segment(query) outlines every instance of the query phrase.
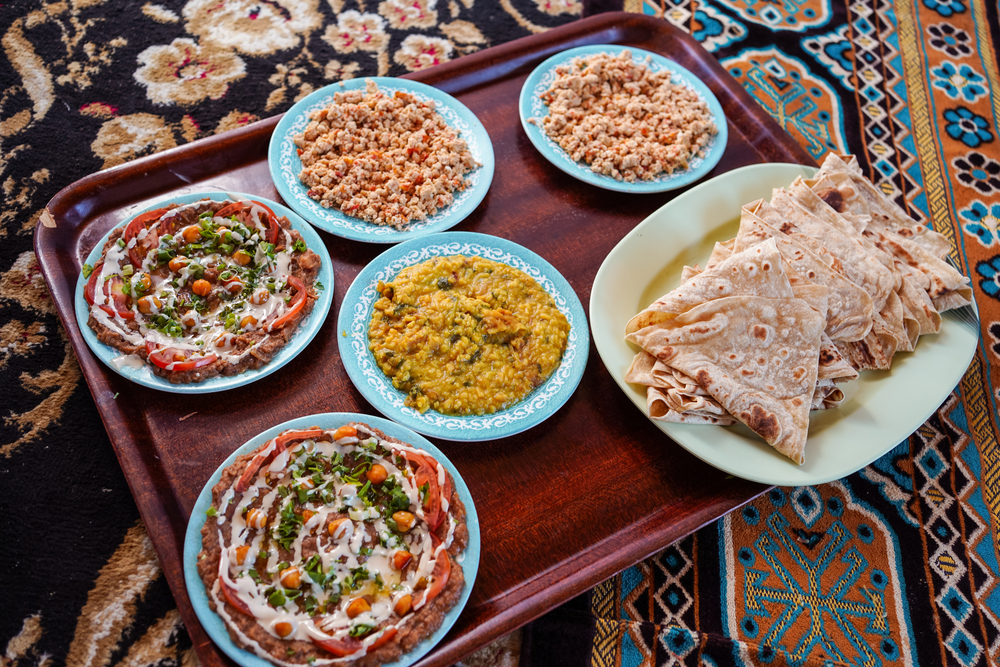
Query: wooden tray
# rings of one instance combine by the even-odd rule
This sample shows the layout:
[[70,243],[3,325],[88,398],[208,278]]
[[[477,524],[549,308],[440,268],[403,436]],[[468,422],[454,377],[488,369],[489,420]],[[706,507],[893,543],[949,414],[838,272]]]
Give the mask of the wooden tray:
[[[593,348],[583,380],[572,399],[546,422],[523,434],[501,440],[476,443],[435,442],[457,466],[472,491],[482,526],[482,563],[468,606],[444,642],[419,663],[423,667],[448,665],[760,494],[766,487],[725,475],[675,446],[639,412],[616,386]],[[266,164],[268,142],[278,117],[93,174],[62,190],[49,204],[35,233],[35,248],[43,272],[200,659],[206,667],[231,663],[210,641],[194,615],[184,583],[181,558],[185,528],[196,497],[215,468],[239,445],[272,425],[307,414],[333,411],[378,414],[353,387],[339,358],[335,323],[343,295],[358,272],[385,247],[322,235],[333,259],[336,282],[334,306],[323,329],[306,350],[279,372],[243,388],[208,396],[168,394],[137,386],[107,369],[87,348],[73,314],[74,287],[85,256],[105,232],[139,208],[163,197],[202,190],[235,190],[277,199]],[[694,40],[665,21],[634,14],[610,12],[480,52],[411,76],[455,95],[481,119],[493,140],[497,171],[486,200],[457,229],[500,236],[530,248],[556,266],[587,304],[593,279],[605,256],[630,229],[679,192],[634,196],[597,189],[571,178],[542,158],[520,128],[516,104],[522,83],[537,63],[566,48],[595,43],[626,43],[671,57],[699,77],[719,99],[729,120],[728,149],[710,177],[747,164],[771,161],[815,163]]]

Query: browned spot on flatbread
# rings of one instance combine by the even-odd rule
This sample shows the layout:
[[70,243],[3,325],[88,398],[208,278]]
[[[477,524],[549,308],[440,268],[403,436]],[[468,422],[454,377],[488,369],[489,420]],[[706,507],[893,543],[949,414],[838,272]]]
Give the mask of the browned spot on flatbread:
[[839,190],[835,189],[830,189],[816,193],[826,202],[826,203],[839,212],[843,212],[845,209],[845,202]]
[[800,397],[794,397],[791,401],[792,404],[796,407],[797,407],[801,406],[803,401]]
[[666,361],[673,357],[675,352],[674,348],[670,346],[664,346],[661,350],[656,356],[660,359]]
[[750,370],[743,368],[745,369],[741,369],[741,371],[742,375],[746,377],[750,377],[755,375],[755,371]]
[[817,276],[816,272],[811,269],[807,271],[806,276],[811,280],[815,280]]
[[699,334],[704,333],[709,333],[712,331],[710,328],[702,326],[695,326],[689,330],[693,333]]
[[753,329],[753,336],[761,340],[766,340],[767,336],[767,329],[760,325],[755,325]]
[[793,376],[795,380],[799,380],[804,377],[807,372],[805,368],[800,366],[793,370]]
[[698,384],[705,388],[706,388],[712,384],[711,376],[706,370],[702,369],[697,372],[696,377]]
[[758,357],[756,361],[760,365],[766,365],[767,361],[765,357]]
[[796,231],[796,227],[792,223],[784,222],[779,229],[782,233],[790,234]]
[[776,416],[757,404],[753,404],[749,412],[745,411],[740,413],[740,417],[748,427],[770,442],[775,442],[780,434],[780,427]]
[[821,349],[820,354],[819,361],[820,365],[829,365],[838,360],[838,356],[833,353],[828,349]]

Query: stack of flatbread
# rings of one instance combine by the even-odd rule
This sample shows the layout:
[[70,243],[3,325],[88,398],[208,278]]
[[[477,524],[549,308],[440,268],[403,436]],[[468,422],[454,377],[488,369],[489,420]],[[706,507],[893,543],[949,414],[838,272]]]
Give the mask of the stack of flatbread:
[[797,464],[803,464],[810,410],[836,408],[845,397],[837,384],[857,378],[860,370],[888,370],[896,352],[912,351],[920,334],[939,332],[942,311],[971,304],[970,281],[943,259],[952,247],[945,237],[915,222],[862,175],[855,158],[830,154],[813,180],[797,179],[788,188],[775,190],[769,203],[761,199],[743,206],[737,238],[716,245],[706,267],[684,267],[681,285],[632,318],[626,328],[626,339],[640,346],[625,380],[647,387],[647,412],[652,419],[682,423],[727,425],[741,421]]

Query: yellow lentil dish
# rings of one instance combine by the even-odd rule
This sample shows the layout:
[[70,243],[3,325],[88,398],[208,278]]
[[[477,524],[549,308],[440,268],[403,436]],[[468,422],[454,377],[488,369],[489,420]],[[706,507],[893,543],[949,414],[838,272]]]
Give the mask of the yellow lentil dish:
[[478,415],[495,413],[520,401],[552,374],[559,364],[566,346],[570,327],[566,317],[557,308],[551,296],[531,277],[512,267],[479,257],[453,256],[431,259],[404,269],[390,282],[377,285],[381,297],[376,301],[369,331],[369,347],[380,367],[398,389],[407,393],[405,404],[422,412],[430,409],[449,415]]

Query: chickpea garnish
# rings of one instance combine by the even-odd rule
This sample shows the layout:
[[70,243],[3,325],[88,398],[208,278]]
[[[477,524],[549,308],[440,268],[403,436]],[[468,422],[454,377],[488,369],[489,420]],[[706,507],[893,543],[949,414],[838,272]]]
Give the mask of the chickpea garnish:
[[242,291],[244,283],[237,275],[227,280],[223,281],[223,286],[229,294],[235,295]]
[[138,301],[138,306],[141,313],[148,314],[158,312],[162,306],[162,302],[155,296],[143,296]]
[[211,292],[212,288],[211,283],[204,279],[197,279],[192,286],[192,290],[197,296],[207,297]]
[[243,545],[236,548],[236,555],[237,563],[241,565],[243,564],[245,560],[250,547],[249,545]]
[[298,568],[290,567],[283,570],[279,576],[280,583],[286,588],[294,589],[299,587],[301,580],[301,576]]
[[190,263],[189,259],[183,256],[176,256],[168,261],[168,267],[170,271],[174,272],[178,272]]
[[291,623],[282,621],[275,624],[274,629],[277,635],[283,638],[289,636],[292,632],[293,628]]
[[332,521],[328,524],[328,532],[330,536],[336,538],[338,531],[342,533],[344,531],[339,531],[340,527],[349,519],[343,518],[339,518]]
[[405,594],[394,604],[394,612],[401,617],[409,613],[412,607],[412,596],[409,594]]
[[181,234],[186,243],[193,243],[201,239],[201,231],[199,227],[195,225],[191,225],[182,230]]
[[257,322],[257,319],[251,315],[247,315],[242,318],[240,322],[240,327],[243,329],[250,329],[256,326]]
[[406,551],[398,550],[393,554],[392,561],[392,566],[397,570],[403,570],[412,559],[412,554]]
[[385,467],[380,464],[374,464],[366,473],[367,479],[373,484],[381,484],[388,478],[388,473]]
[[264,528],[268,522],[268,518],[266,514],[257,508],[253,508],[247,513],[246,522],[249,527],[257,529]]
[[415,522],[415,516],[411,512],[405,511],[398,511],[393,513],[392,518],[395,521],[400,532],[408,532],[413,526]]
[[151,276],[147,273],[138,273],[133,280],[133,284],[137,290],[141,288],[141,291],[148,291],[152,286]]
[[303,523],[307,523],[311,518],[317,514],[317,512],[309,510],[303,510],[302,513]]
[[265,288],[261,288],[256,291],[251,297],[250,301],[255,305],[261,305],[265,303],[269,300],[270,296],[269,291]]
[[333,436],[334,441],[344,438],[349,437],[357,437],[357,430],[352,426],[342,426],[334,431]]
[[353,619],[362,613],[370,611],[371,607],[367,600],[363,597],[358,597],[351,601],[351,603],[347,606],[346,613],[349,618]]
[[240,249],[233,253],[232,257],[235,262],[241,266],[245,266],[250,263],[252,257],[244,250]]

